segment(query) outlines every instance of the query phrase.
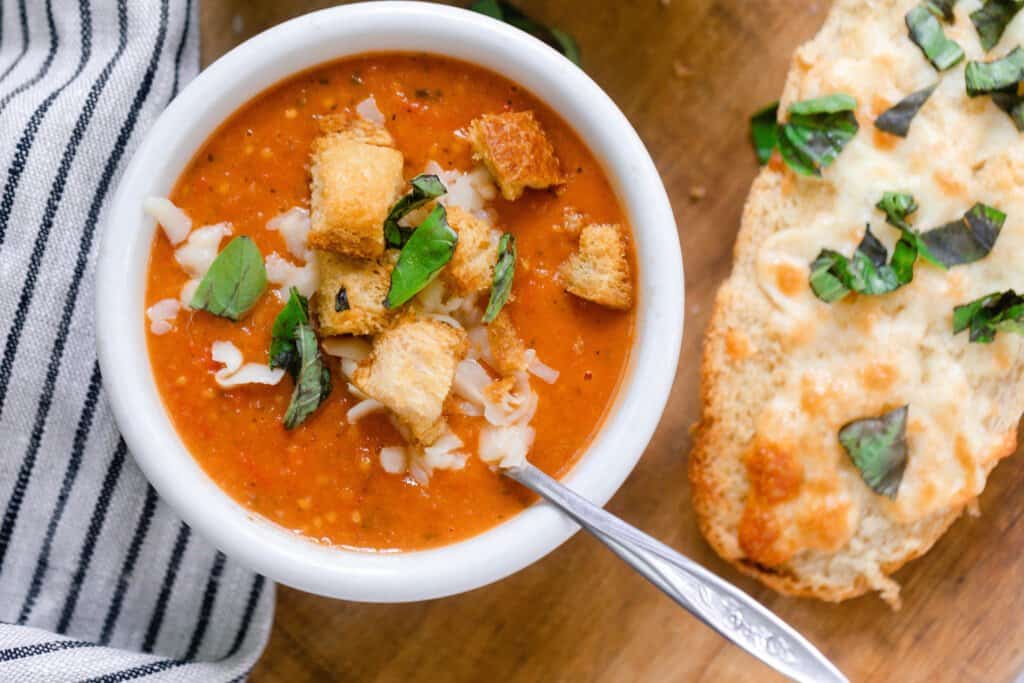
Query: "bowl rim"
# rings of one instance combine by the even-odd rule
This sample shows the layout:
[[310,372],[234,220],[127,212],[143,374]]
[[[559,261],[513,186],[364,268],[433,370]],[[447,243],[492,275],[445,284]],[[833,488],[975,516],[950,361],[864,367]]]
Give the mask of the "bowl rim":
[[454,595],[497,581],[537,561],[568,539],[579,527],[542,501],[488,531],[454,544],[414,552],[368,552],[321,545],[270,522],[236,502],[210,478],[183,445],[172,424],[153,380],[144,329],[145,278],[156,224],[142,213],[141,202],[147,195],[166,196],[199,146],[232,114],[253,97],[303,69],[351,56],[376,52],[422,52],[463,60],[494,71],[530,90],[569,123],[602,164],[632,225],[638,264],[637,314],[629,366],[599,432],[562,482],[601,506],[606,503],[633,469],[650,441],[669,397],[681,348],[684,312],[683,266],[675,219],[664,185],[642,141],[618,107],[585,73],[542,42],[517,29],[467,10],[419,2],[387,1],[336,7],[300,16],[253,37],[222,56],[188,84],[149,130],[126,168],[104,223],[97,264],[96,319],[99,361],[113,414],[136,461],[161,497],[196,531],[233,558],[276,581],[323,596],[370,602],[402,602]]

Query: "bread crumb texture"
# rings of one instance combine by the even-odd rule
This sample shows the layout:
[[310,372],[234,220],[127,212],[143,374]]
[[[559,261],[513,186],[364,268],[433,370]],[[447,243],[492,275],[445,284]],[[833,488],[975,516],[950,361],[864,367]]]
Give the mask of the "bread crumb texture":
[[370,356],[362,362],[353,374],[352,381],[361,391],[385,405],[409,431],[414,439],[422,445],[430,445],[445,432],[446,424],[442,413],[445,400],[451,388],[456,366],[466,354],[468,343],[464,332],[445,323],[425,318],[418,318],[410,314],[403,317],[392,327],[375,337]]
[[560,268],[559,273],[567,291],[579,297],[612,309],[627,310],[632,306],[632,284],[625,237],[620,226],[608,224],[591,224],[582,229],[579,240],[579,247]]
[[379,333],[389,326],[396,314],[395,310],[385,308],[384,301],[390,287],[390,279],[394,259],[386,256],[373,260],[356,259],[326,251],[315,251],[320,277],[319,285],[311,300],[311,307],[318,323],[320,333],[325,336],[344,335],[371,335]]
[[511,201],[518,199],[526,188],[543,189],[562,183],[562,178],[558,161],[551,142],[531,110],[498,114],[485,114],[472,121],[468,128],[469,139],[476,157],[482,161],[495,179],[505,199]]
[[493,266],[497,258],[497,241],[492,234],[492,228],[482,220],[471,213],[457,206],[449,206],[447,210],[447,219],[449,224],[458,235],[458,241],[451,260],[442,272],[442,276],[456,293],[464,295],[478,293],[489,289],[492,285],[493,273]]
[[390,209],[400,196],[405,184],[403,173],[404,156],[394,146],[394,141],[384,128],[358,119],[343,124],[331,117],[321,123],[327,132],[314,141],[311,165],[312,186],[311,207],[312,226],[308,239],[310,246],[358,258],[373,259],[380,257],[385,249],[383,223]]

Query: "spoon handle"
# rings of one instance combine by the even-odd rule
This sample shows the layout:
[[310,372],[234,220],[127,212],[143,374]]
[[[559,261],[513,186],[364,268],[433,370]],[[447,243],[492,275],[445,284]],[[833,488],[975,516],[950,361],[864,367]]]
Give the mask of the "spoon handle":
[[672,549],[586,500],[527,462],[524,466],[506,469],[505,473],[563,511],[609,547],[620,557],[671,598],[717,632],[769,666],[800,683],[849,683],[844,675],[809,642],[767,609],[738,589]]

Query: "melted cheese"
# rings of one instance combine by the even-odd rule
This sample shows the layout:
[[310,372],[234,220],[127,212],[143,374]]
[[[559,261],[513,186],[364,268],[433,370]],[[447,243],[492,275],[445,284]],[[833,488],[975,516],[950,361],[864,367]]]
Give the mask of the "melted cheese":
[[215,362],[225,366],[213,374],[216,382],[221,388],[229,388],[245,384],[259,384],[276,385],[284,377],[285,369],[271,369],[266,364],[250,363],[243,363],[243,356],[240,350],[230,341],[215,341],[211,348],[211,358]]
[[[780,373],[788,382],[757,418],[758,437],[787,445],[799,458],[805,480],[798,497],[773,505],[772,559],[808,548],[836,548],[850,539],[869,503],[897,522],[909,522],[967,502],[982,491],[987,474],[1006,442],[1005,406],[998,405],[999,389],[1014,381],[1005,371],[1024,349],[1020,335],[1000,334],[993,345],[969,344],[967,334],[952,335],[952,307],[997,290],[1024,287],[1024,143],[1009,118],[987,98],[967,98],[963,63],[939,75],[908,38],[903,16],[917,2],[861,2],[865,17],[887,16],[886,21],[831,22],[817,39],[799,49],[781,105],[841,91],[857,97],[860,131],[821,179],[797,178],[785,193],[778,231],[762,243],[755,264],[757,282],[773,312],[769,328],[785,350]],[[1007,221],[991,254],[981,261],[943,271],[918,260],[912,283],[886,296],[848,298],[831,306],[816,299],[807,285],[808,264],[823,247],[851,255],[868,223],[891,252],[898,235],[874,206],[886,191],[912,192],[921,207],[912,221],[922,231],[956,220],[977,201],[1007,212]],[[871,493],[837,441],[837,430],[848,421],[878,414],[909,403],[908,466],[894,502]],[[1024,13],[1014,20],[998,46],[985,55],[968,16],[981,2],[964,0],[956,5],[956,22],[943,28],[967,52],[967,60],[992,60],[1024,40]],[[875,132],[873,120],[889,106],[939,79],[940,85],[916,117],[905,140]],[[747,514],[752,529],[766,526],[751,502]]]

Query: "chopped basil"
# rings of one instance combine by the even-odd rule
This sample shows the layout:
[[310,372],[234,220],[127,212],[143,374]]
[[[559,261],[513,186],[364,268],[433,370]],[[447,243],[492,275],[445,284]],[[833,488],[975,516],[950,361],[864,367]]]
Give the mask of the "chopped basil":
[[789,107],[788,112],[792,115],[805,115],[828,114],[851,112],[858,106],[856,100],[853,96],[843,93],[835,93],[828,95],[794,103]]
[[917,256],[917,249],[914,242],[905,235],[897,243],[890,263],[886,264],[887,249],[872,233],[869,225],[860,244],[849,258],[833,250],[823,249],[811,264],[809,283],[814,294],[828,304],[840,300],[852,292],[867,295],[878,295],[891,292],[910,282],[913,276],[913,265]]
[[446,194],[447,189],[437,175],[420,174],[409,182],[413,189],[393,206],[384,222],[384,235],[388,247],[402,248],[414,229],[400,226],[399,221],[410,212],[430,201]]
[[839,430],[838,437],[840,443],[859,471],[865,483],[875,493],[895,499],[907,464],[907,450],[906,435],[908,406],[904,405],[878,417],[855,420],[845,425]]
[[777,120],[779,103],[776,101],[755,113],[750,120],[750,130],[752,143],[759,163],[763,165],[769,161],[774,150],[777,145],[778,130],[779,126]]
[[302,423],[320,406],[330,393],[332,388],[330,372],[322,360],[316,335],[309,323],[300,323],[295,327],[294,334],[295,344],[301,361],[292,397],[283,419],[285,428],[290,430]]
[[289,291],[289,300],[275,319],[272,328],[272,338],[269,351],[269,365],[271,369],[280,368],[286,369],[293,379],[297,379],[301,364],[301,359],[295,340],[295,332],[298,326],[304,324],[309,324],[307,299],[301,295],[296,288],[292,287]]
[[875,121],[875,127],[885,132],[901,137],[906,137],[913,119],[937,87],[938,83],[917,91],[909,95],[894,106],[882,113]]
[[1006,214],[996,209],[977,202],[961,219],[923,233],[921,239],[927,247],[931,257],[948,267],[973,262],[985,257],[992,249],[1006,220]]
[[271,368],[284,368],[295,381],[295,388],[283,420],[286,429],[292,429],[307,419],[321,404],[332,390],[330,372],[324,364],[320,354],[316,336],[309,322],[307,299],[293,287],[289,290],[289,300],[274,321],[269,355]]
[[905,18],[910,37],[918,46],[933,65],[940,71],[948,69],[961,61],[964,57],[964,51],[956,42],[947,38],[939,21],[933,13],[924,5],[919,5],[906,14]]
[[965,78],[968,96],[990,95],[993,102],[1010,116],[1019,131],[1024,131],[1024,98],[1019,93],[1019,87],[1024,78],[1024,50],[1018,47],[1002,58],[989,62],[969,62],[965,71]]
[[392,271],[390,288],[384,303],[387,308],[394,308],[407,302],[433,280],[444,266],[451,260],[458,240],[458,234],[448,225],[445,208],[441,205],[437,205],[419,227],[414,230],[403,247],[397,263]]
[[988,343],[993,341],[997,332],[1012,332],[1024,335],[1024,298],[1011,290],[989,294],[969,303],[956,306],[953,313],[953,333],[957,334],[966,329],[970,329],[969,342]]
[[854,112],[857,102],[852,96],[840,93],[792,104],[789,108],[789,121],[780,127],[778,133],[778,144],[781,155],[786,164],[801,175],[821,175],[821,169],[831,164],[846,145],[856,134],[859,128]]
[[998,43],[1009,23],[1024,5],[1024,0],[987,0],[983,6],[970,14],[970,18],[976,29],[982,46],[986,52],[992,49]]
[[1002,110],[1009,115],[1018,131],[1024,132],[1024,98],[1019,95],[1014,91],[1006,91],[1008,92],[993,93],[991,97],[993,102]]
[[504,233],[501,238],[498,247],[498,257],[493,272],[493,282],[488,303],[483,319],[483,323],[489,323],[493,321],[507,301],[510,295],[513,281],[517,254],[515,238],[511,233]]
[[919,255],[925,260],[945,270],[946,265],[932,253],[920,234],[909,225],[907,218],[918,209],[918,204],[912,195],[904,193],[886,192],[875,207],[885,213],[887,222],[901,231],[903,238],[913,243]]
[[201,281],[190,303],[191,307],[237,321],[252,308],[266,289],[267,279],[263,258],[257,246],[249,237],[239,236],[232,240],[218,255]]
[[912,214],[916,212],[919,207],[913,195],[907,193],[885,192],[876,207],[885,213],[888,223],[902,230],[910,228],[906,219]]
[[958,0],[925,0],[924,6],[937,17],[951,23],[955,20],[954,10],[954,6]]
[[1017,47],[1002,58],[987,62],[971,61],[966,65],[965,75],[967,94],[972,97],[1000,92],[1009,89],[1016,91],[1017,86],[1024,78],[1024,49]]
[[341,287],[336,294],[334,308],[336,312],[343,312],[350,309],[350,304],[348,300],[347,291],[345,287]]
[[470,10],[483,14],[516,27],[534,36],[560,52],[577,65],[580,65],[580,52],[576,41],[569,35],[560,29],[548,27],[534,20],[510,3],[500,0],[477,0],[470,5]]

